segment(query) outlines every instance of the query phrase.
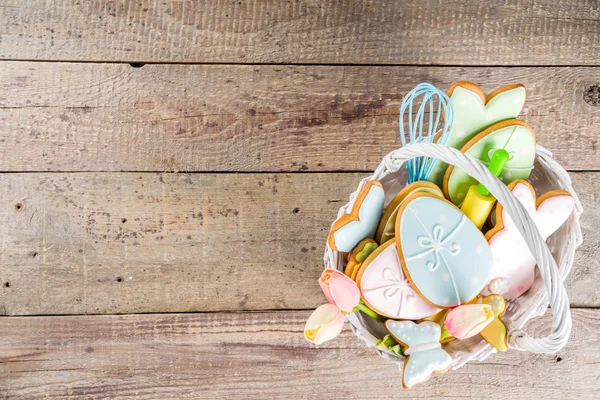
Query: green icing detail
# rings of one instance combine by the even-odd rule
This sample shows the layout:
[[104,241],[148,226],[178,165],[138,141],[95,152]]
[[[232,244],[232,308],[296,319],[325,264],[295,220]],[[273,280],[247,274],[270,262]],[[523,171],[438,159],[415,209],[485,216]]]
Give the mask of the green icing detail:
[[[525,87],[519,87],[500,93],[490,100],[485,106],[478,94],[459,86],[453,90],[451,98],[454,109],[454,127],[446,145],[455,148],[460,149],[479,132],[501,121],[517,117],[523,108],[526,97]],[[441,186],[444,174],[448,166],[439,160],[435,165],[428,180]]]
[[356,256],[356,260],[360,263],[364,262],[367,257],[375,250],[377,249],[378,245],[375,243],[369,242],[364,246],[363,250],[359,252]]
[[[506,185],[517,179],[527,179],[531,172],[535,158],[535,139],[533,133],[526,127],[519,125],[511,125],[493,132],[482,138],[465,152],[481,161],[488,166],[495,150],[500,149],[505,149],[510,154],[510,158],[506,164],[502,173],[499,177]],[[476,180],[459,168],[454,168],[448,180],[448,195],[451,201],[457,205],[461,204],[470,186],[478,184]]]

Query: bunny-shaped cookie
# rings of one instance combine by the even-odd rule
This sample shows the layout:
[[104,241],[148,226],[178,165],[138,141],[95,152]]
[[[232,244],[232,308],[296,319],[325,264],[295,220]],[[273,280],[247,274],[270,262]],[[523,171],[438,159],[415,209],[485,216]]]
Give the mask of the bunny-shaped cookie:
[[[500,294],[506,299],[513,299],[519,296],[529,289],[534,282],[536,262],[523,238],[518,231],[514,223],[500,203],[496,210],[496,223],[493,229],[487,232],[486,237],[490,246],[492,257],[492,276],[490,282],[484,290],[484,294]],[[527,181],[517,180],[508,185],[512,192],[525,208],[535,223],[542,237],[546,239],[560,227],[572,213],[574,205],[574,199],[568,192],[561,190],[550,191],[537,199],[534,189]]]

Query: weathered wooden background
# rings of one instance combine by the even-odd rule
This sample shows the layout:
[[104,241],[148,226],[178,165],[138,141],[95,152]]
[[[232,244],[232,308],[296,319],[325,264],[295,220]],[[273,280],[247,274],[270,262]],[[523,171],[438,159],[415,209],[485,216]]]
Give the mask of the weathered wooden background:
[[[251,1],[133,0],[0,0],[0,315],[0,399],[77,398],[420,398],[592,399],[600,392],[600,288],[600,245],[600,3],[596,0],[529,0],[481,2],[343,0]],[[402,392],[398,370],[359,344],[349,331],[318,350],[304,341],[301,329],[311,309],[325,301],[315,281],[322,268],[322,253],[328,226],[356,183],[377,165],[384,154],[398,146],[397,115],[403,94],[421,80],[445,87],[456,79],[477,81],[487,90],[518,81],[527,85],[529,96],[523,116],[536,130],[538,139],[570,171],[586,212],[582,224],[585,239],[567,283],[573,308],[574,330],[570,344],[557,356],[509,352],[437,377],[409,392]],[[550,314],[528,325],[527,330],[542,335],[549,330]]]

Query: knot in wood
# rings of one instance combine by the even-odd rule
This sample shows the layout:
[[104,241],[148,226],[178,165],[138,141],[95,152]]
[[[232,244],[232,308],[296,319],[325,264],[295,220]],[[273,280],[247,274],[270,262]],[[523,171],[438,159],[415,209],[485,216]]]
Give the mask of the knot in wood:
[[588,86],[584,92],[584,101],[589,104],[593,106],[600,106],[600,85],[598,84],[594,84],[596,85],[592,85]]

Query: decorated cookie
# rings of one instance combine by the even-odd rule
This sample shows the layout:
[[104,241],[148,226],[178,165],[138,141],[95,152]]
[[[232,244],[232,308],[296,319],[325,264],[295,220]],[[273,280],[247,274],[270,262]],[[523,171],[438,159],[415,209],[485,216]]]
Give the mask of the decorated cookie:
[[[447,93],[450,98],[454,111],[454,127],[445,145],[458,149],[462,148],[475,134],[496,123],[509,119],[516,118],[520,113],[524,105],[526,97],[526,91],[524,85],[516,84],[502,87],[495,90],[486,96],[478,86],[470,82],[456,82],[450,88]],[[444,173],[448,165],[438,160],[428,180],[441,186]]]
[[406,357],[403,369],[402,383],[404,388],[408,389],[419,383],[427,381],[434,372],[440,373],[445,372],[452,366],[452,358],[442,347],[440,341],[441,327],[434,322],[426,321],[417,324],[412,321],[401,321],[387,320],[385,326],[388,331],[397,342],[403,346],[403,353]]
[[[535,276],[535,268],[536,262],[528,247],[511,218],[502,206],[498,203],[495,214],[496,222],[494,228],[487,232],[486,237],[489,243],[493,261],[491,279],[483,294],[500,294],[506,299],[513,299],[519,296],[529,289],[533,283]],[[574,200],[568,192],[560,190],[550,191],[537,199],[533,187],[527,181],[519,180],[508,185],[512,192],[525,208],[535,223],[542,237],[546,239],[564,223],[572,212],[574,205]]]
[[438,313],[439,309],[431,305],[421,298],[410,285],[406,278],[399,260],[396,242],[392,239],[379,247],[364,261],[358,273],[356,280],[360,290],[363,302],[380,315],[395,319],[419,319]]
[[386,242],[395,236],[395,221],[400,204],[411,194],[421,192],[427,192],[438,196],[439,197],[443,197],[443,193],[439,187],[427,181],[418,181],[408,185],[401,190],[387,206],[378,227],[375,237],[376,241],[381,244]]
[[[488,166],[494,153],[498,149],[505,149],[509,154],[509,158],[499,178],[507,184],[516,179],[524,179],[528,178],[533,168],[535,157],[535,136],[531,127],[523,121],[513,119],[498,123],[478,134],[461,148],[461,152],[469,154]],[[478,181],[459,168],[449,166],[444,176],[443,187],[444,193],[454,204],[461,205],[470,187],[476,185]]]
[[363,187],[356,198],[350,213],[342,216],[337,220],[333,224],[328,237],[328,243],[332,250],[343,252],[350,252],[362,240],[374,235],[383,212],[384,204],[384,191],[380,182],[376,181],[369,181]]
[[506,337],[507,339],[507,329],[504,323],[501,319],[506,309],[506,303],[504,299],[501,295],[490,295],[482,299],[482,303],[491,306],[492,311],[494,314],[494,319],[479,333],[484,339],[488,343],[500,352],[506,352],[508,348]]
[[489,246],[481,231],[455,206],[446,200],[426,193],[416,193],[408,198],[400,207],[396,223],[396,241],[400,250],[399,255],[404,272],[414,288],[421,296],[434,306],[442,308],[450,308],[469,302],[479,294],[489,280],[492,264]]
[[354,280],[357,274],[360,267],[364,261],[378,246],[376,242],[372,239],[368,238],[362,240],[352,251],[349,255],[349,259],[344,271],[347,276]]
[[448,331],[445,326],[444,321],[450,309],[443,309],[439,312],[431,316],[422,319],[418,322],[429,321],[437,323],[441,327],[441,331],[440,342],[443,344],[447,343],[455,339]]

